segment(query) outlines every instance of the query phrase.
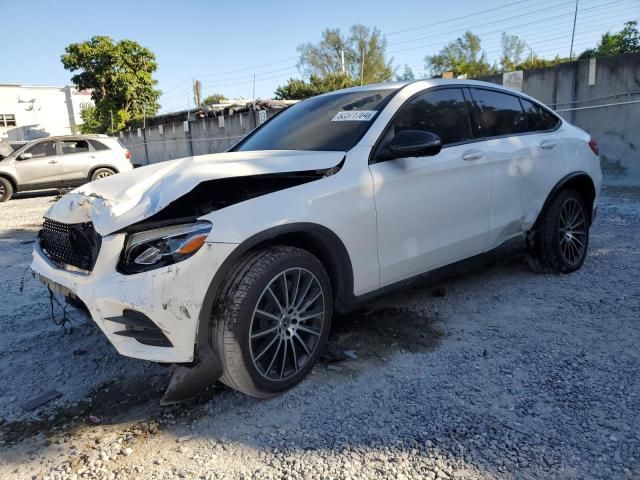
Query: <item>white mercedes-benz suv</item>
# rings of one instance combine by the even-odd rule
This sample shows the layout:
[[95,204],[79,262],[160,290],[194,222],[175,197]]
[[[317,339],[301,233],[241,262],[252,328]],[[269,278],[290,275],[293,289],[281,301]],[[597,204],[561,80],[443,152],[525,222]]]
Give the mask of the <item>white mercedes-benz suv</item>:
[[302,101],[277,114],[225,153],[186,158],[157,164],[86,184],[63,197],[49,209],[34,249],[32,271],[50,290],[85,304],[95,322],[121,354],[151,361],[178,364],[164,401],[176,401],[217,380],[254,397],[270,397],[292,387],[308,374],[325,344],[333,313],[347,311],[379,294],[495,254],[526,252],[530,264],[540,271],[567,273],[580,269],[585,259],[602,178],[596,141],[527,95],[492,84],[461,80],[424,80],[408,83],[391,83],[341,90]]

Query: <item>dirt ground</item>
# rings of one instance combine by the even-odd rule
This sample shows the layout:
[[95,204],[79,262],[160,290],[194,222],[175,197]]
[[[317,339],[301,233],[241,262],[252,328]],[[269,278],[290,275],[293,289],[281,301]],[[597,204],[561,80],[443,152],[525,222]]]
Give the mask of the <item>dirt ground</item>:
[[61,305],[51,304],[46,290],[28,275],[32,243],[52,196],[24,197],[0,205],[0,429],[0,479],[63,479],[284,478],[317,479],[350,478],[566,478],[639,479],[640,467],[640,191],[605,188],[591,239],[590,254],[582,271],[566,276],[532,274],[521,261],[507,261],[438,283],[420,286],[380,301],[357,313],[334,320],[329,352],[302,384],[278,398],[261,402],[216,385],[188,404],[160,408],[159,400],[171,374],[166,367],[119,356],[83,313],[68,307],[65,326],[55,325],[49,317],[62,318]]

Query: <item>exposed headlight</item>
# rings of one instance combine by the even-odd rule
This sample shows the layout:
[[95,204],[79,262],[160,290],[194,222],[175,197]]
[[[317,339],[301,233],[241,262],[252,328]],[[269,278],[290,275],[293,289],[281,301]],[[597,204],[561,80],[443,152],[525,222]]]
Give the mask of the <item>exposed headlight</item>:
[[203,246],[212,227],[211,223],[204,221],[155,229],[129,235],[127,239],[125,248],[121,259],[120,270],[124,273],[136,273],[158,268],[179,262],[192,256]]

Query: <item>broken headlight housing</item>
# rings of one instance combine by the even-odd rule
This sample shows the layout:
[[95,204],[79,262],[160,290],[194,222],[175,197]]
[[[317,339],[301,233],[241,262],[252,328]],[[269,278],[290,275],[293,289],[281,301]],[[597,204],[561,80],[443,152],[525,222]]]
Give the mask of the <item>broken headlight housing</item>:
[[212,227],[211,222],[199,221],[194,223],[165,227],[131,234],[127,237],[125,246],[118,269],[123,273],[129,274],[142,272],[162,267],[176,263],[191,257],[203,246]]

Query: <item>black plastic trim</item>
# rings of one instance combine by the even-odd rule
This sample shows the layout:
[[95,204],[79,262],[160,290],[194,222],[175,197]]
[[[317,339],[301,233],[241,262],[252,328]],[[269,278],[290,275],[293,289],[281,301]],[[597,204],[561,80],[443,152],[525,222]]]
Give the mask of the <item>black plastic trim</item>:
[[348,311],[355,309],[382,296],[388,295],[404,288],[420,283],[429,283],[482,266],[489,262],[518,254],[527,250],[527,244],[525,234],[508,240],[494,249],[448,265],[416,275],[358,296],[351,295],[351,297],[345,305],[347,308],[341,312]]
[[[567,183],[576,178],[580,177],[584,177],[589,180],[595,193],[596,192],[595,185],[592,178],[584,171],[577,171],[569,174],[560,179],[548,194],[544,203],[538,214],[533,226],[537,225],[538,221],[550,202],[561,189],[565,187]],[[594,218],[592,212],[593,205],[587,206],[589,218],[589,224],[592,225]]]

